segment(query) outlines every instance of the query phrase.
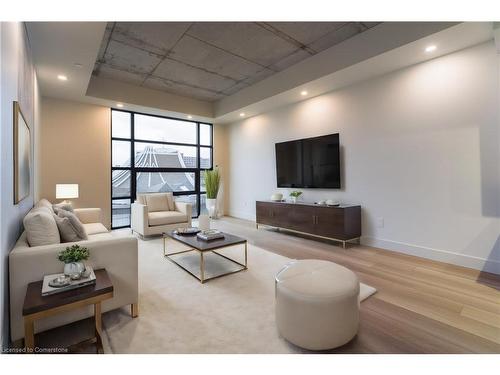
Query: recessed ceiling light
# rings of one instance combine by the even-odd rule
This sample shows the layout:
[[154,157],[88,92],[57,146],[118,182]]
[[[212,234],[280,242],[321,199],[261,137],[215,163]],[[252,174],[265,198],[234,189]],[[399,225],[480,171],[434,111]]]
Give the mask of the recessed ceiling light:
[[61,74],[57,76],[58,79],[62,81],[66,81],[68,80],[67,76]]
[[74,63],[74,66],[77,68],[82,68],[83,66],[83,64],[79,63]]
[[427,46],[425,49],[426,52],[432,52],[436,50],[437,49],[436,45],[429,45],[431,46]]
[[241,114],[240,112],[240,117],[244,117],[245,115],[246,114],[242,112]]
[[122,103],[118,103],[115,105],[119,108],[123,108],[124,105]]
[[305,90],[304,90],[300,92],[302,93],[300,94],[303,96],[305,96],[309,93]]
[[193,117],[190,115],[187,116],[188,119],[192,119]]

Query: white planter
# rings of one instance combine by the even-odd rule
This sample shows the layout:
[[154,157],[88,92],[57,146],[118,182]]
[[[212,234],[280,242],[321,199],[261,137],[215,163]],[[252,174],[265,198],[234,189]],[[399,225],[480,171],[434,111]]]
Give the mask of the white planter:
[[64,274],[69,276],[69,275],[77,273],[79,273],[81,274],[85,269],[83,262],[73,262],[71,263],[65,263],[64,268]]
[[291,196],[293,197],[289,197],[291,198],[291,202],[294,203],[298,202],[297,201],[297,197]]
[[206,202],[206,206],[210,218],[217,218],[217,199],[208,199],[207,197]]

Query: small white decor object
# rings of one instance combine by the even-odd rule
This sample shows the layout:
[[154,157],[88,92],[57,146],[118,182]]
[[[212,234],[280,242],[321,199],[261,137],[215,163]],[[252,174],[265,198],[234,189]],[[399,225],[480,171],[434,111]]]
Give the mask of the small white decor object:
[[340,202],[336,200],[335,200],[330,199],[326,200],[326,205],[331,206],[336,206],[340,205]]
[[200,230],[209,230],[210,228],[210,219],[208,215],[203,215],[203,214],[198,217],[198,226]]
[[299,196],[303,194],[302,193],[301,191],[293,191],[288,195],[291,197],[291,201],[292,203],[296,203]]
[[283,199],[283,194],[281,193],[275,193],[271,195],[271,201],[281,202]]
[[73,262],[69,263],[65,263],[64,268],[64,274],[70,276],[76,274],[81,274],[85,269],[85,265],[81,262]]

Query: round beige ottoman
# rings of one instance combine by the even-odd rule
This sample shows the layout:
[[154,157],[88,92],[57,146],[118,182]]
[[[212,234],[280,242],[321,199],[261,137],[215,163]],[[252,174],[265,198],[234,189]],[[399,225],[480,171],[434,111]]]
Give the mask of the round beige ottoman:
[[323,350],[335,348],[349,342],[356,334],[358,330],[359,314],[359,281],[356,275],[348,269],[332,262],[319,260],[299,260],[290,263],[277,274],[275,280],[276,320],[278,331],[287,340],[300,347],[311,350]]

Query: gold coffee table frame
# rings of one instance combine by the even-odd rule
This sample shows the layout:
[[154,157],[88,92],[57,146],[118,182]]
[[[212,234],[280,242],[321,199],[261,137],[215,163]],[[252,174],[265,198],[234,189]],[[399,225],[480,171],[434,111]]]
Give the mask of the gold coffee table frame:
[[[247,241],[229,244],[223,244],[212,249],[205,249],[203,250],[193,247],[180,251],[171,253],[167,253],[167,248],[166,243],[168,238],[169,239],[176,241],[186,246],[190,246],[188,244],[177,239],[169,235],[163,234],[163,253],[164,257],[194,277],[203,284],[208,281],[211,280],[243,271],[248,269],[247,265],[248,261]],[[205,277],[205,266],[204,253],[211,252],[236,264],[240,266],[241,268],[237,270],[224,273],[208,278]],[[181,264],[172,258],[172,256],[193,251],[199,252],[200,258],[200,278]],[[242,244],[244,245],[244,264],[241,263],[225,255],[221,254],[216,251],[224,248],[236,246]]]

